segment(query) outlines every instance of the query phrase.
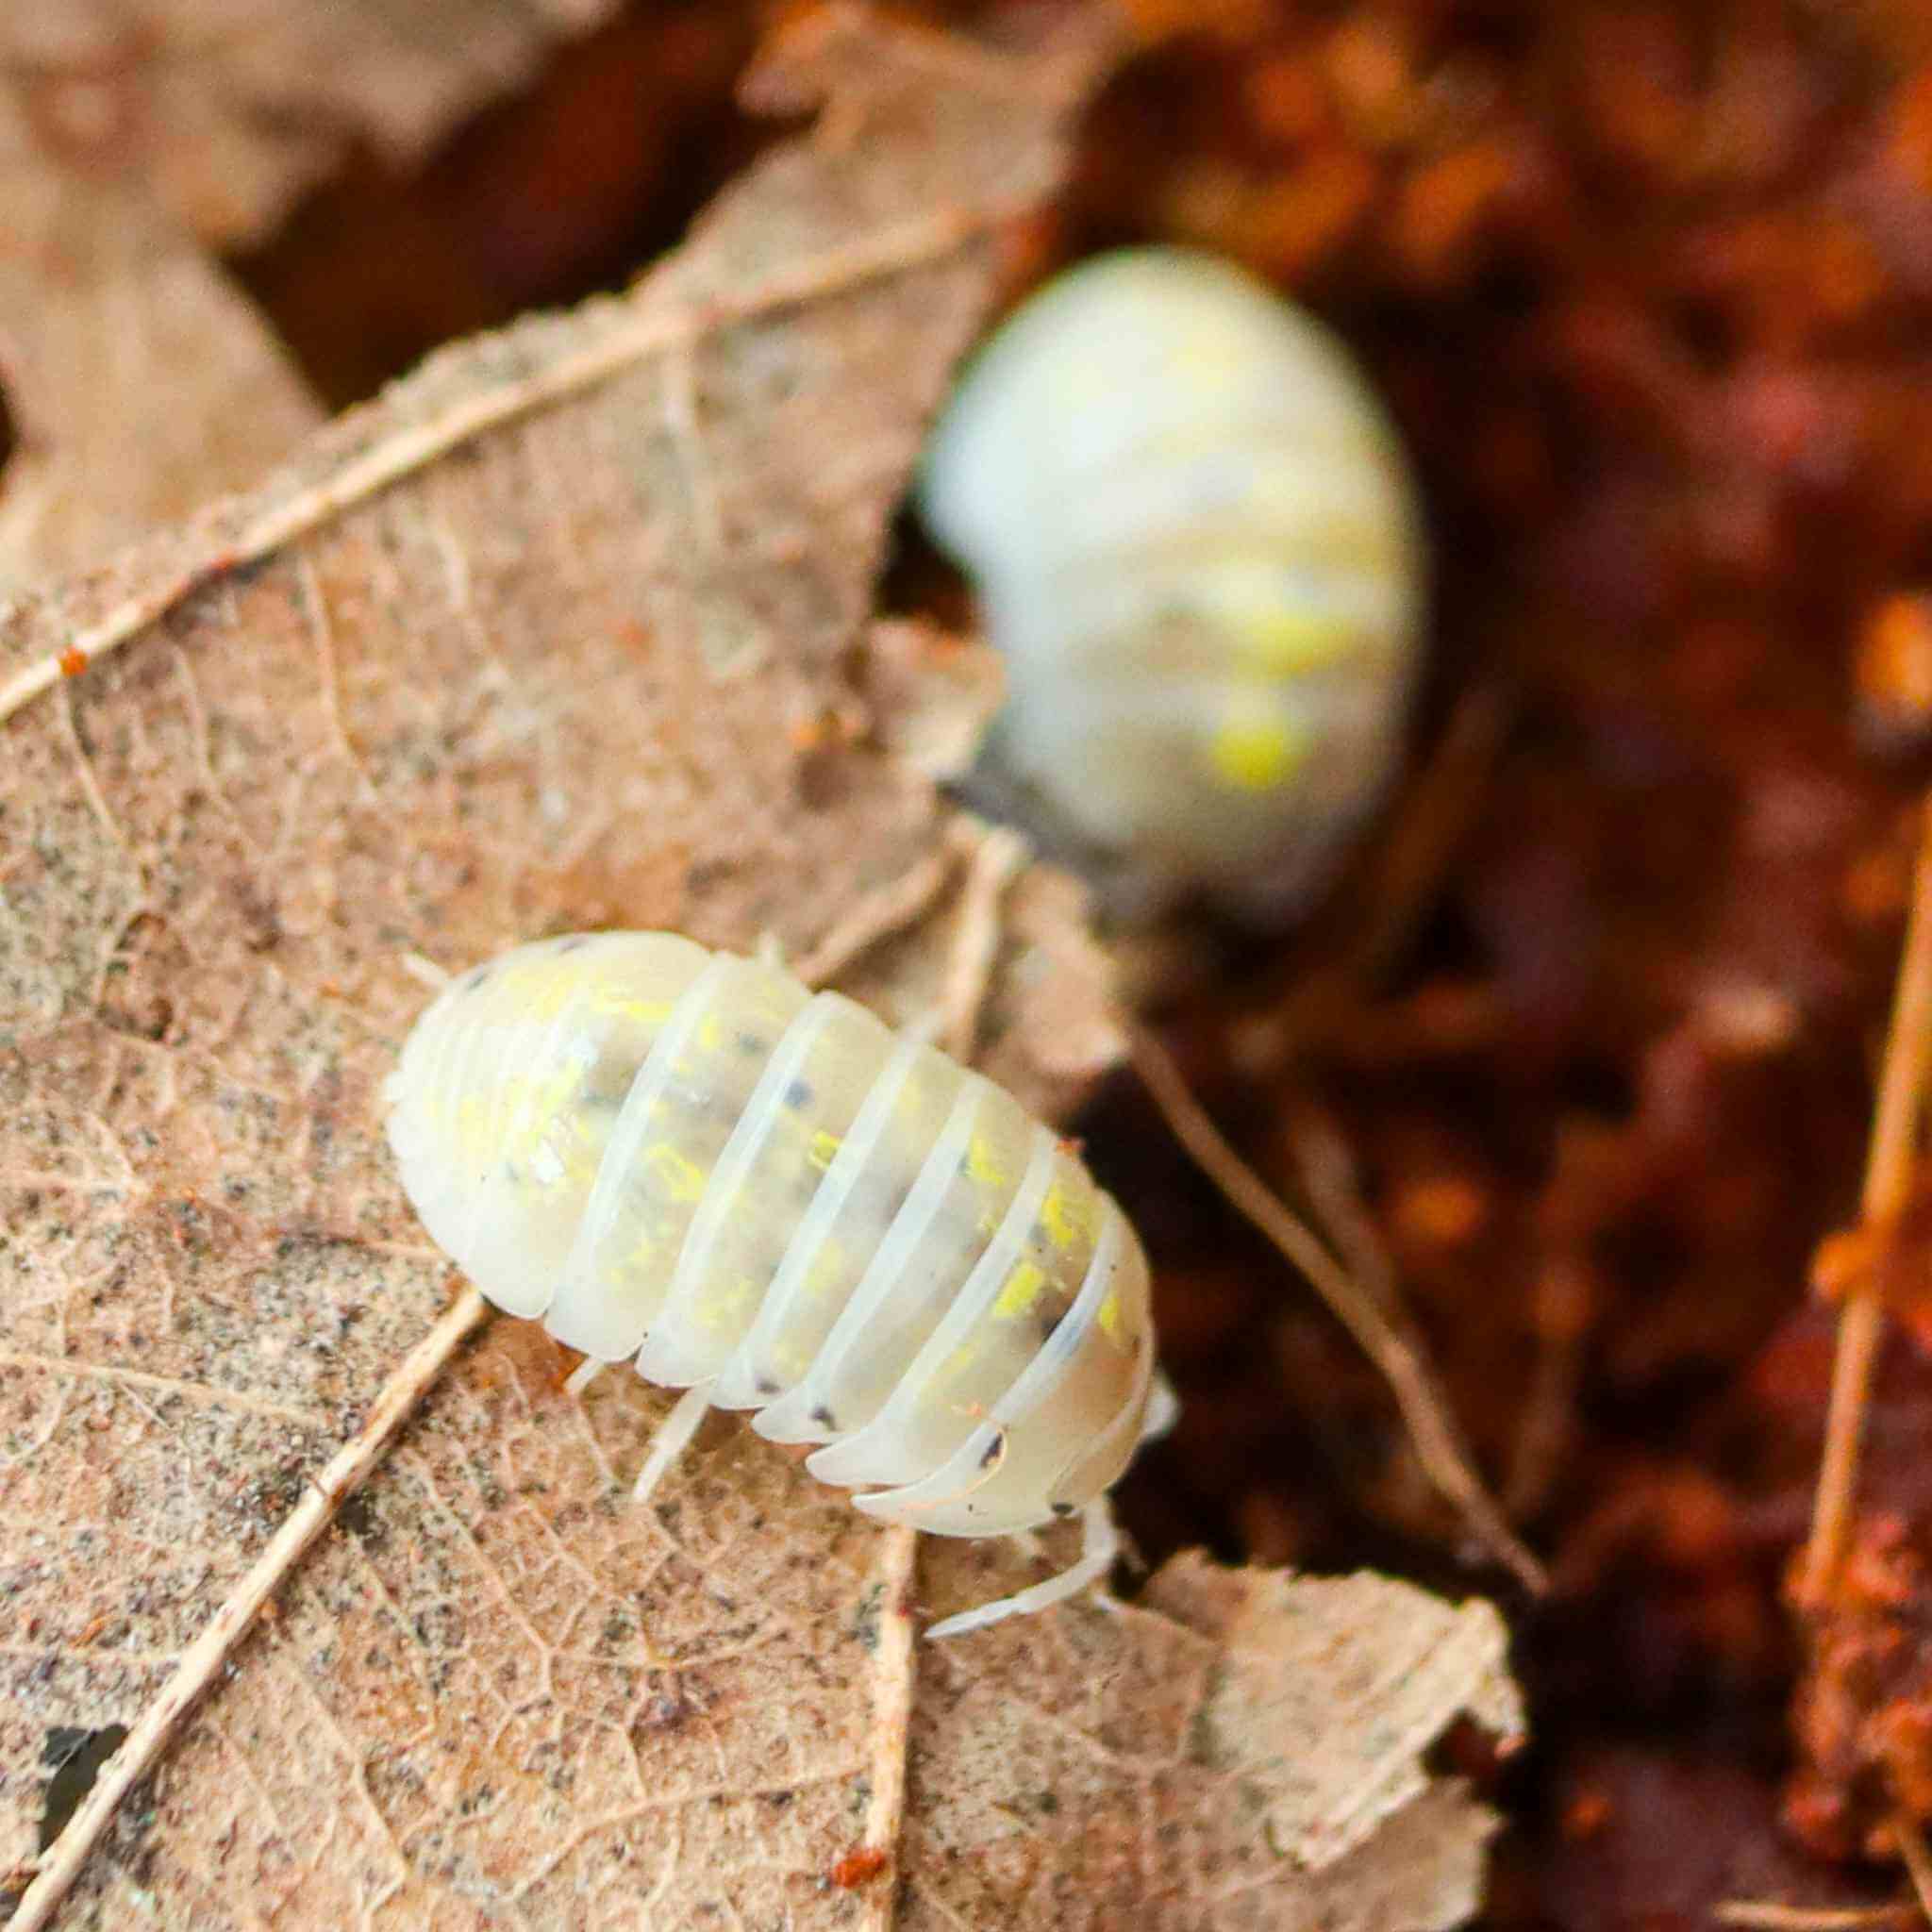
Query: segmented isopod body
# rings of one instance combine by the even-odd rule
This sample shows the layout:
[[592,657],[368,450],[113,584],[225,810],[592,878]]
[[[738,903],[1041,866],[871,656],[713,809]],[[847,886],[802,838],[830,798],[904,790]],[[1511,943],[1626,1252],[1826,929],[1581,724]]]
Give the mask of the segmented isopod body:
[[668,934],[613,932],[528,944],[452,980],[414,1026],[390,1087],[389,1134],[408,1195],[427,1229],[493,1303],[603,1362],[629,1357],[651,1382],[693,1390],[698,1406],[753,1409],[753,1427],[780,1442],[819,1443],[807,1466],[876,1517],[952,1537],[1011,1533],[1089,1507],[1121,1474],[1160,1408],[1145,1258],[1128,1221],[1062,1142],[999,1087],[835,992],[811,993],[785,971]]
[[1113,874],[1118,907],[1154,911],[1193,889],[1255,912],[1289,911],[1318,883],[1393,769],[1418,658],[1425,565],[1417,500],[1394,432],[1339,341],[1322,325],[1233,265],[1189,251],[1155,247],[1105,256],[1064,274],[1018,309],[971,365],[924,458],[920,505],[931,532],[974,578],[988,634],[1006,658],[1010,699],[988,743],[982,774],[1054,845]]

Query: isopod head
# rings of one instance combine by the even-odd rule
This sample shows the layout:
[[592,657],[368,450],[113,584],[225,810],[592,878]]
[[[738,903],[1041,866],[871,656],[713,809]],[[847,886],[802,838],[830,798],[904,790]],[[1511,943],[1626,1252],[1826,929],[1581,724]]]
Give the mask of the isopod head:
[[1158,911],[1196,892],[1249,914],[1276,916],[1305,902],[1374,803],[1398,758],[1423,623],[1425,566],[1417,497],[1393,429],[1336,337],[1232,264],[1187,250],[1150,247],[1104,256],[1064,274],[1019,308],[971,364],[924,456],[920,499],[926,525],[974,580],[988,634],[1006,659],[1009,699],[985,747],[978,788],[1026,820],[1046,845],[1091,865],[1124,913]]

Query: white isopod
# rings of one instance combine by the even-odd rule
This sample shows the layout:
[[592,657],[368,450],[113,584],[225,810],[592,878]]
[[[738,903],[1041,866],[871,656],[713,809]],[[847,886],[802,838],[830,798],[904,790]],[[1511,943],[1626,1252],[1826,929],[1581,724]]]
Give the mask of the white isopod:
[[1290,911],[1317,886],[1394,769],[1418,658],[1426,571],[1418,500],[1394,432],[1340,342],[1324,326],[1235,266],[1191,251],[1149,247],[1104,256],[1060,275],[1012,315],[969,369],[924,457],[920,506],[930,531],[974,577],[989,636],[1006,658],[1009,701],[984,748],[977,794],[1027,822],[1043,843],[1096,870],[1121,911],[1155,912],[1195,890],[1254,915]]
[[661,1427],[637,1483],[644,1497],[712,1407],[750,1409],[758,1432],[780,1442],[821,1444],[806,1466],[874,1517],[942,1535],[984,1538],[1083,1512],[1088,1542],[1079,1562],[1054,1579],[934,1626],[939,1637],[1054,1603],[1105,1574],[1117,1548],[1105,1495],[1142,1441],[1165,1425],[1173,1402],[1156,1370],[1147,1264],[1131,1225],[1062,1141],[999,1087],[834,992],[811,993],[787,972],[665,933],[608,932],[528,944],[451,980],[415,1024],[389,1087],[389,1134],[406,1190],[425,1227],[491,1301],[601,1363],[630,1357],[645,1379],[689,1391]]

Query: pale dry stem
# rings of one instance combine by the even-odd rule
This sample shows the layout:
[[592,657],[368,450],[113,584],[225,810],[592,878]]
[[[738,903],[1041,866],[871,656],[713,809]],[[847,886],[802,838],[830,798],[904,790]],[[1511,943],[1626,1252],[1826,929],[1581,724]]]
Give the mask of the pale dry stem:
[[1719,1903],[1710,1910],[1713,1922],[1722,1925],[1747,1928],[1747,1932],[1874,1932],[1880,1927],[1903,1927],[1916,1916],[1912,1907],[1902,1902],[1863,1907],[1816,1907],[1787,1905],[1773,1901],[1731,1900]]
[[967,874],[961,889],[958,920],[949,953],[941,1001],[941,1042],[953,1058],[970,1065],[976,1046],[980,1016],[1002,939],[1000,905],[1007,890],[1033,857],[1026,841],[1008,826],[987,826],[964,817],[956,823],[953,837],[968,848]]
[[1476,822],[1513,719],[1513,707],[1499,686],[1485,683],[1466,691],[1457,702],[1436,749],[1405,794],[1401,819],[1383,854],[1372,917],[1352,960],[1358,978],[1372,979],[1405,952],[1414,935],[1437,905],[1456,855]]
[[1378,1306],[1374,1295],[1341,1267],[1324,1245],[1228,1143],[1194,1098],[1171,1057],[1153,1037],[1136,1026],[1130,1033],[1132,1061],[1175,1137],[1222,1193],[1308,1281],[1382,1374],[1403,1414],[1420,1463],[1438,1491],[1457,1507],[1482,1544],[1534,1594],[1543,1593],[1548,1578],[1541,1563],[1516,1535],[1475,1471],[1420,1345],[1397,1312]]
[[1577,1428],[1576,1403],[1587,1358],[1588,1322],[1576,1317],[1575,1310],[1588,1307],[1592,1289],[1587,1276],[1574,1261],[1557,1257],[1546,1263],[1536,1291],[1540,1302],[1557,1297],[1569,1306],[1556,1322],[1541,1322],[1537,1357],[1518,1417],[1507,1474],[1502,1485],[1504,1506],[1519,1521],[1539,1509],[1554,1491]]
[[[1880,1078],[1861,1201],[1861,1219],[1868,1224],[1885,1222],[1903,1208],[1909,1187],[1932,1039],[1932,799],[1926,800],[1903,959]],[[1873,1367],[1885,1315],[1875,1286],[1851,1294],[1841,1311],[1813,1520],[1799,1591],[1802,1602],[1823,1603],[1841,1560],[1850,1527],[1863,1424]]]
[[1391,1258],[1360,1197],[1352,1155],[1335,1123],[1318,1107],[1307,1103],[1293,1109],[1289,1122],[1289,1142],[1302,1184],[1317,1216],[1354,1278],[1392,1322],[1401,1316],[1400,1293]]
[[862,896],[795,966],[795,975],[808,987],[818,988],[835,979],[874,946],[910,928],[932,908],[957,869],[959,855],[947,844],[929,851],[899,875]]
[[892,1861],[893,1877],[871,1893],[865,1924],[874,1932],[889,1932],[896,1917],[896,1852],[904,1818],[917,1663],[911,1600],[919,1532],[908,1525],[891,1525],[881,1541],[880,1595],[874,1659],[876,1681],[874,1711],[871,1793],[862,1840],[863,1848],[883,1853]]
[[1900,1816],[1891,1821],[1891,1826],[1921,1915],[1928,1924],[1932,1924],[1932,1852],[1916,1822],[1908,1817]]
[[263,1606],[371,1471],[459,1344],[489,1311],[477,1291],[468,1286],[400,1364],[377,1394],[361,1426],[312,1480],[255,1562],[179,1658],[173,1674],[139,1719],[45,1855],[8,1924],[10,1932],[43,1932],[131,1787],[151,1770],[188,1711],[221,1674]]

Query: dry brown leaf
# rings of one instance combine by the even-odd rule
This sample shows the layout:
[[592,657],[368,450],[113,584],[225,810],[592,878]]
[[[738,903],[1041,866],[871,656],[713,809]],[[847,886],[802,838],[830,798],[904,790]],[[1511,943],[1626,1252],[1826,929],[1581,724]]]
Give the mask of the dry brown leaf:
[[[917,427],[985,288],[975,225],[1043,183],[1084,53],[1043,80],[930,41],[867,37],[845,16],[793,42],[788,86],[833,92],[817,141],[774,158],[637,297],[459,350],[321,441],[289,477],[16,613],[0,674],[0,1811],[20,1876],[117,1740],[182,1692],[182,1658],[215,1637],[215,1687],[151,1775],[50,1850],[90,1854],[60,1923],[107,1925],[1279,1924],[1447,1924],[1472,1903],[1487,1818],[1453,1787],[1432,1787],[1317,1876],[1300,1868],[1410,1792],[1414,1756],[1368,1768],[1312,1821],[1262,1738],[1232,1730],[1223,1687],[1292,1674],[1271,1584],[1171,1570],[1161,1615],[1081,1609],[950,1649],[910,1645],[909,1591],[941,1610],[999,1592],[1026,1567],[1010,1552],[947,1543],[913,1554],[727,1419],[715,1419],[655,1511],[630,1511],[623,1492],[664,1397],[614,1374],[575,1405],[541,1334],[504,1323],[458,1357],[373,1481],[354,1489],[470,1318],[431,1328],[444,1284],[398,1204],[373,1133],[372,1093],[418,994],[402,968],[410,947],[454,961],[547,924],[660,921],[736,942],[773,926],[804,951],[934,858],[942,819],[913,773],[822,722],[858,714],[841,672]],[[1035,873],[1020,885],[991,1028],[1008,1073],[1050,1103],[1114,1052],[1071,887]],[[1462,1627],[1407,1591],[1347,1641],[1456,1651]],[[875,991],[921,999],[945,950],[924,936],[865,956]],[[1417,1744],[1463,1706],[1507,1728],[1494,1688],[1451,1674],[1439,1710],[1400,1709]],[[75,682],[53,675],[79,629],[98,660]],[[298,1567],[290,1533],[305,1511],[326,1534]],[[874,1875],[856,1846],[896,1843],[901,1861]],[[279,1591],[239,1650],[250,1592]],[[1386,1730],[1373,1703],[1338,1723]]]
[[[1370,1577],[1328,1584],[1224,1572],[1196,1557],[1169,1566],[1135,1610],[1082,1606],[954,1645],[916,1644],[896,1613],[903,1550],[730,1418],[712,1418],[660,1510],[630,1510],[626,1480],[666,1401],[626,1374],[608,1376],[581,1407],[558,1388],[556,1353],[534,1329],[503,1323],[440,1384],[371,1487],[291,1581],[273,1619],[193,1722],[161,1776],[125,1808],[69,1914],[73,1925],[557,1927],[895,1926],[902,1932],[1086,1932],[1447,1926],[1474,1909],[1491,1816],[1452,1780],[1422,1789],[1417,1754],[1462,1708],[1507,1732],[1520,1718],[1501,1674],[1501,1624],[1484,1606],[1451,1611],[1413,1589]],[[1004,1551],[930,1542],[920,1548],[917,1594],[936,1610],[958,1607],[1014,1581],[1024,1567]],[[875,1828],[882,1756],[910,1769],[904,1816],[891,1867],[848,1892],[830,1874]],[[1299,1781],[1318,1764],[1331,1813],[1318,1816]]]
[[[1151,1586],[1144,1600],[1224,1647],[1227,1659],[1201,1718],[1203,1754],[1211,1763],[1242,1773],[1264,1796],[1266,1837],[1274,1850],[1313,1870],[1325,1870],[1359,1849],[1428,1790],[1421,1755],[1458,1711],[1503,1740],[1520,1733],[1523,1710],[1506,1667],[1507,1633],[1492,1606],[1475,1600],[1457,1608],[1398,1582],[1366,1574],[1328,1580],[1229,1572],[1193,1558],[1172,1563]],[[1347,1737],[1359,1733],[1353,1751],[1308,1751],[1301,1740]]]
[[133,1721],[443,1299],[441,1271],[402,1214],[376,1139],[373,1093],[420,993],[405,968],[411,948],[458,961],[541,928],[626,920],[744,943],[770,928],[799,948],[932,851],[944,821],[929,786],[861,740],[815,744],[807,726],[854,707],[847,672],[891,505],[989,275],[982,228],[1046,185],[1086,56],[1027,71],[908,37],[867,39],[834,16],[767,74],[766,88],[834,94],[817,138],[774,155],[636,295],[450,352],[378,407],[343,421],[272,484],[8,614],[1,649],[0,876],[7,1209],[8,1704],[0,1806],[9,1863],[33,1854],[49,1740]]
[[465,114],[527,77],[553,43],[587,31],[616,11],[617,0],[9,0],[0,11],[0,85],[51,165],[96,179],[135,184],[210,245],[234,246],[260,237],[309,184],[333,168],[352,141],[369,142],[397,165],[412,161]]
[[[177,1011],[163,955],[192,925],[201,963],[224,945],[252,979],[265,958],[353,1006],[372,971],[383,979],[382,1025],[416,995],[396,963],[407,942],[451,960],[568,921],[679,924],[720,941],[773,929],[800,951],[874,887],[885,888],[931,848],[939,817],[927,783],[830,718],[864,716],[849,673],[886,519],[988,275],[978,232],[1050,178],[1052,113],[1073,93],[1072,63],[1011,69],[912,37],[882,66],[828,25],[811,55],[839,101],[812,142],[782,151],[712,213],[696,242],[630,295],[446,351],[378,407],[345,418],[267,487],[13,610],[0,630],[0,718],[18,712],[6,777],[17,793],[8,989],[25,1010],[52,1014],[112,983],[191,1054],[236,994],[204,971]],[[807,92],[805,54],[766,71],[768,94]]]
[[1482,1854],[1496,1821],[1455,1778],[1424,1783],[1419,1754],[1462,1711],[1507,1740],[1519,1733],[1523,1713],[1504,1666],[1505,1631],[1489,1605],[1451,1608],[1412,1587],[1367,1574],[1331,1582],[1227,1570],[1193,1554],[1171,1561],[1130,1610],[1085,1607],[1025,1627],[1003,1626],[976,1652],[921,1647],[899,1932],[949,1932],[959,1925],[1045,1932],[1124,1927],[1192,1932],[1407,1932],[1458,1924],[1480,1900]]
[[358,138],[400,165],[415,159],[461,115],[525,77],[554,42],[590,29],[615,8],[608,0],[10,0],[0,15],[0,401],[17,445],[0,475],[0,596],[37,577],[89,566],[124,542],[258,476],[321,420],[298,373],[243,296],[194,242],[225,246],[256,239]]
[[140,195],[42,165],[21,138],[8,99],[0,93],[0,394],[16,445],[0,469],[0,597],[34,579],[88,566],[136,536],[185,515],[208,498],[250,482],[322,420],[301,378],[251,305],[206,256]]

